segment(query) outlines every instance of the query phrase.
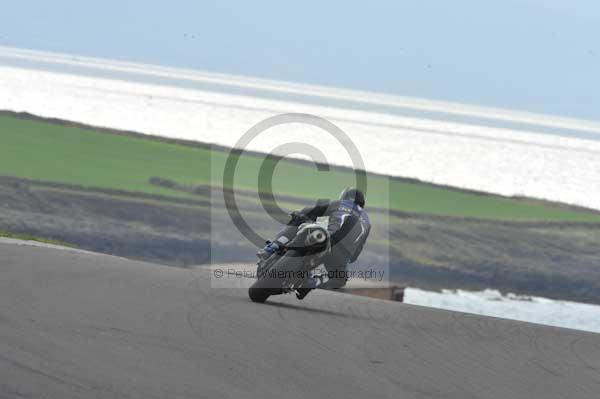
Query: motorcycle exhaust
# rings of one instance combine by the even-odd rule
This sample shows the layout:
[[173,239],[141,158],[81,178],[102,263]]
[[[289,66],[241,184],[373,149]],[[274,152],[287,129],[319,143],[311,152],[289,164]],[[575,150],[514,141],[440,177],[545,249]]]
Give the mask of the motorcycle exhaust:
[[313,245],[320,244],[324,243],[327,239],[327,235],[325,231],[321,229],[315,229],[315,230],[309,233],[306,238],[306,244],[310,246]]

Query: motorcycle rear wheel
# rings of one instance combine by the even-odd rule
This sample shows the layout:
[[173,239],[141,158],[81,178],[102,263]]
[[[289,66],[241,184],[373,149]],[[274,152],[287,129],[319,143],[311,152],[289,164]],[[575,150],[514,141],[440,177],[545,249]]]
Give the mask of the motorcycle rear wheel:
[[274,294],[272,289],[266,288],[258,288],[254,286],[250,287],[248,292],[250,299],[254,302],[259,303],[263,303],[273,294]]

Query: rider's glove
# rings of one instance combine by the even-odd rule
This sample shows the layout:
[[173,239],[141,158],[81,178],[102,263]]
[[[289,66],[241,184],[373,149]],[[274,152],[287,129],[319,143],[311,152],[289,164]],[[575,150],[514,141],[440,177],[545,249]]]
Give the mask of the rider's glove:
[[303,214],[299,212],[293,211],[295,212],[290,213],[290,220],[287,225],[299,226],[301,224],[310,220],[308,217]]

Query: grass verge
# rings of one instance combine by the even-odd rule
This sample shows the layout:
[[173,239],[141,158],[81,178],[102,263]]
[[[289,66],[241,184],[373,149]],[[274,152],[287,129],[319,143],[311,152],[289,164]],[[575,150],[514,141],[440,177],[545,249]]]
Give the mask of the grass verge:
[[0,230],[0,238],[9,238],[21,240],[26,241],[34,241],[46,244],[49,244],[61,246],[73,248],[77,248],[73,245],[59,240],[49,238],[45,238],[29,234],[23,233],[16,233]]
[[[101,188],[191,198],[193,194],[149,184],[152,176],[159,176],[187,185],[222,185],[222,174],[228,153],[222,150],[127,134],[112,134],[89,128],[45,121],[24,119],[9,115],[0,115],[0,175]],[[510,198],[467,191],[369,174],[368,204],[405,212],[462,217],[517,221],[563,221],[586,222],[600,221],[600,213],[534,200]],[[307,199],[335,197],[341,188],[353,183],[353,174],[346,170],[334,169],[327,173],[318,172],[311,166],[297,162],[281,161],[274,173],[273,186],[277,194]],[[256,190],[257,175],[264,159],[256,155],[242,155],[239,159],[235,183],[236,188],[244,190]]]

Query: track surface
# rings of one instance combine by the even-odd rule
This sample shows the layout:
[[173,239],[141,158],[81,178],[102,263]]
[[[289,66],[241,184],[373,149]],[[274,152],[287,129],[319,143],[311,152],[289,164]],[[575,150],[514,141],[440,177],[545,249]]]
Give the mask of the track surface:
[[274,298],[266,305],[251,304],[244,290],[210,288],[210,270],[185,270],[130,261],[119,258],[46,248],[0,244],[0,398],[287,398],[382,398],[594,398],[600,391],[600,335],[430,309],[327,292],[316,292],[301,302],[290,296]]

